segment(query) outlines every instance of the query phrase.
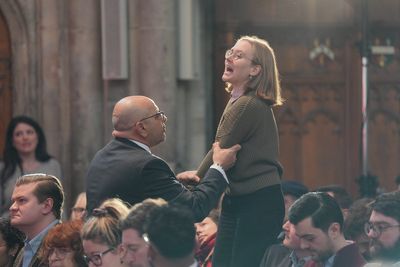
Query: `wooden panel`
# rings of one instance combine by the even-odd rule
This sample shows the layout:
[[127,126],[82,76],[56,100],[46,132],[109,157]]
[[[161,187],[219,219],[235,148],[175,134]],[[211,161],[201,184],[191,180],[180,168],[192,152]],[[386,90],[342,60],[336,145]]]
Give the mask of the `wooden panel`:
[[12,101],[11,78],[11,59],[10,38],[9,34],[8,27],[3,16],[0,11],[0,115],[0,152],[2,155],[4,148],[5,132],[12,115]]
[[[358,188],[355,180],[361,175],[361,59],[359,50],[360,40],[360,6],[358,0],[329,1],[325,0],[310,1],[272,0],[227,1],[221,0],[216,2],[215,53],[216,57],[215,68],[216,72],[215,87],[219,87],[223,64],[223,51],[242,35],[254,34],[269,41],[275,51],[280,72],[284,96],[287,100],[284,106],[275,109],[279,129],[281,161],[284,167],[284,178],[302,181],[311,188],[328,184],[341,184],[356,197]],[[396,55],[386,57],[371,55],[369,70],[370,87],[369,120],[369,170],[372,175],[378,176],[381,186],[387,191],[394,190],[394,178],[400,174],[400,66],[400,1],[384,0],[378,3],[371,1],[369,12],[370,22],[370,43],[376,45],[394,45]],[[215,94],[215,108],[217,119],[225,105],[226,95]],[[321,49],[333,54],[332,59],[324,52],[311,59],[312,53]]]

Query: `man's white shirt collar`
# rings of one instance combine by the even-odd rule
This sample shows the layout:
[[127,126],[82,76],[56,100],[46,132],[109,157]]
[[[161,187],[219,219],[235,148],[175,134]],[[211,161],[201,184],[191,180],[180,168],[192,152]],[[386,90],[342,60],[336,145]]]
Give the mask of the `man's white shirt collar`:
[[146,145],[138,141],[132,139],[128,139],[133,142],[150,153],[151,153],[151,152],[150,148]]

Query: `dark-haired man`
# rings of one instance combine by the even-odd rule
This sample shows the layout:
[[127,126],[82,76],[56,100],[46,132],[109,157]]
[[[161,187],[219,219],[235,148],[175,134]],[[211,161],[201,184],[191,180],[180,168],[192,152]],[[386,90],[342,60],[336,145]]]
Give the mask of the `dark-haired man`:
[[300,248],[310,250],[312,259],[321,263],[325,267],[360,267],[364,265],[365,261],[361,255],[355,243],[345,240],[343,233],[343,215],[341,210],[335,199],[326,193],[318,192],[312,192],[304,195],[295,202],[289,211],[289,220],[294,226],[296,234],[300,239]]
[[373,258],[373,261],[377,261],[382,264],[372,266],[400,266],[400,191],[380,195],[370,206],[372,210],[369,221],[366,225],[365,228],[366,233],[370,239],[370,253]]
[[121,261],[128,267],[150,267],[150,263],[148,261],[148,245],[143,238],[143,234],[145,233],[145,225],[147,222],[147,217],[153,208],[166,204],[167,202],[162,199],[147,199],[142,202],[135,205],[131,208],[128,215],[120,223],[120,227],[122,231],[122,241],[119,252],[120,252]]
[[61,183],[56,177],[44,174],[30,174],[18,178],[12,196],[12,204],[10,208],[10,220],[12,225],[24,233],[26,237],[24,247],[18,254],[13,266],[16,267],[33,267],[42,266],[42,261],[39,256],[39,253],[42,241],[50,229],[58,223],[61,217],[64,195]]
[[196,233],[194,223],[193,213],[184,206],[176,205],[170,205],[168,204],[153,208],[150,213],[146,224],[144,238],[149,245],[148,256],[152,267],[197,267],[198,264],[194,257],[196,245]]

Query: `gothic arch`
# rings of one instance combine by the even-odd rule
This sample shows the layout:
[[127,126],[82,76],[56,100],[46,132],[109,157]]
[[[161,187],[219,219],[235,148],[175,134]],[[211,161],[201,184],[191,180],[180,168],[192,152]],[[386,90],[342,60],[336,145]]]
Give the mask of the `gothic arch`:
[[34,65],[33,65],[35,53],[34,51],[35,43],[32,39],[33,34],[30,34],[29,26],[36,27],[33,25],[28,25],[27,21],[26,14],[31,14],[27,9],[34,9],[35,5],[35,1],[27,2],[23,5],[17,0],[7,0],[3,1],[0,1],[0,8],[8,25],[11,39],[11,51],[12,57],[11,61],[13,100],[13,114],[29,114],[33,116],[37,115],[36,96],[35,76],[33,70]]

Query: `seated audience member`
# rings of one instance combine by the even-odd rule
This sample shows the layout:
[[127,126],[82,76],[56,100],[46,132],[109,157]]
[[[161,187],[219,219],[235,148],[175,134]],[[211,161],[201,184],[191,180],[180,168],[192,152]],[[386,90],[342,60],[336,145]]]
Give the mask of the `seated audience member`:
[[345,221],[346,219],[348,214],[348,210],[350,207],[352,203],[352,199],[350,195],[342,186],[338,185],[326,185],[328,186],[323,186],[316,189],[315,191],[318,192],[323,192],[327,193],[335,199],[339,205],[342,211],[344,218]]
[[379,262],[379,264],[369,264],[366,266],[400,266],[400,191],[388,193],[379,195],[374,202],[369,205],[372,211],[369,221],[365,226],[365,230],[371,240],[370,245],[370,253],[374,262]]
[[344,225],[344,234],[347,239],[355,241],[358,247],[360,252],[367,261],[371,260],[370,259],[369,252],[369,242],[370,242],[369,238],[365,232],[365,225],[369,220],[371,212],[368,204],[374,200],[370,198],[363,198],[356,201],[350,206],[347,218]]
[[9,220],[4,218],[0,218],[0,267],[9,267],[13,266],[13,263],[18,252],[22,247],[24,243],[24,234],[10,224]]
[[24,233],[26,237],[24,247],[20,250],[14,263],[14,267],[27,266],[32,267],[41,266],[42,259],[40,258],[39,253],[43,240],[51,228],[60,222],[64,197],[62,186],[57,177],[45,174],[31,174],[22,176],[17,181],[12,196],[12,204],[10,208],[10,223]]
[[121,242],[121,230],[118,222],[128,214],[128,207],[119,199],[114,198],[106,200],[101,204],[99,208],[93,210],[92,216],[84,224],[81,235],[85,255],[84,256],[86,263],[90,266],[116,267],[120,267],[124,266],[119,254],[118,247]]
[[200,246],[196,252],[195,257],[198,261],[201,267],[212,267],[212,257],[215,245],[217,231],[218,229],[218,224],[220,213],[219,209],[213,209],[210,213],[204,220],[200,222],[195,224],[196,230],[197,239]]
[[282,244],[276,244],[272,245],[267,249],[265,253],[262,261],[260,267],[299,267],[303,267],[320,266],[311,259],[311,251],[301,248],[300,243],[300,238],[296,235],[293,224],[288,221],[286,221],[283,226],[284,238]]
[[57,225],[49,231],[45,239],[44,239],[41,253],[41,257],[43,262],[46,266],[53,267],[83,267],[88,266],[84,260],[83,255],[83,250],[82,241],[80,236],[80,232],[82,228],[82,222],[78,220],[62,223]]
[[288,220],[287,219],[288,211],[292,204],[300,197],[308,192],[308,188],[300,182],[296,181],[283,181],[282,184],[282,191],[284,196],[285,208],[285,217],[284,221]]
[[72,209],[70,219],[73,220],[81,220],[83,221],[86,215],[86,194],[85,192],[81,192],[77,197],[74,205]]
[[361,267],[366,263],[359,251],[355,243],[351,241],[346,241],[342,232],[344,223],[343,214],[337,202],[328,194],[321,192],[312,192],[304,195],[293,204],[289,211],[289,221],[294,225],[295,231],[300,240],[300,248],[310,250],[312,259],[321,263],[325,266],[336,267]]
[[194,257],[196,242],[194,220],[193,213],[184,206],[167,204],[155,208],[150,212],[146,226],[146,232],[143,236],[144,240],[149,244],[148,256],[151,266],[156,267],[194,267],[198,265]]
[[9,124],[7,129],[3,157],[3,162],[0,162],[0,197],[0,216],[8,216],[8,210],[11,205],[11,197],[17,178],[23,175],[35,173],[46,173],[61,178],[61,171],[60,164],[47,152],[45,135],[39,124],[31,118],[26,116],[17,116],[12,119]]
[[120,223],[120,227],[122,231],[122,242],[120,246],[120,250],[121,260],[124,264],[124,266],[131,267],[150,267],[148,260],[148,246],[142,236],[145,232],[144,227],[147,217],[149,213],[153,208],[161,205],[165,205],[167,202],[160,198],[158,199],[147,199],[142,202],[135,205],[130,209],[129,213]]

